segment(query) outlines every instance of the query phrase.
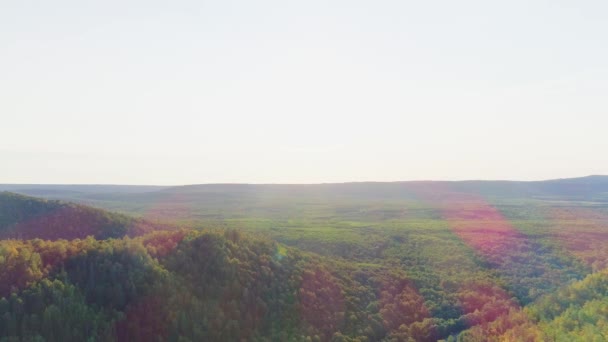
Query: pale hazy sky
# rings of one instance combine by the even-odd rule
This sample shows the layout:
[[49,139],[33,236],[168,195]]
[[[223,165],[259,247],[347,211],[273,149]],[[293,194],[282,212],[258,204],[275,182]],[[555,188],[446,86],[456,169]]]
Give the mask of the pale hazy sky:
[[608,1],[381,1],[284,1],[84,1],[51,1],[3,0],[0,9],[0,183],[89,183],[176,184],[224,182],[257,182],[292,183],[434,179],[542,179],[608,173]]

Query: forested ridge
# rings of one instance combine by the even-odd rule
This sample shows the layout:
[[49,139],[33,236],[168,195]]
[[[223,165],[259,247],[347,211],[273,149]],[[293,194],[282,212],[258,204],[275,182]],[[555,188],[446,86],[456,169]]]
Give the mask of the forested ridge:
[[0,341],[495,341],[604,341],[608,335],[607,310],[608,281],[606,244],[607,208],[600,203],[559,202],[519,200],[491,202],[476,195],[428,185],[413,190],[417,198],[362,199],[358,191],[354,197],[263,195],[217,195],[203,207],[193,207],[190,197],[174,197],[167,208],[162,202],[149,215],[154,218],[175,209],[177,213],[205,212],[205,219],[171,219],[173,225],[152,224],[146,215],[138,218],[62,201],[45,200],[9,193],[0,193],[0,294]]
[[85,238],[89,235],[99,239],[118,238],[126,235],[133,236],[161,228],[160,226],[143,220],[82,205],[62,201],[41,199],[8,192],[0,192],[0,238],[15,238],[24,239],[39,238],[52,240],[57,239],[64,239]]

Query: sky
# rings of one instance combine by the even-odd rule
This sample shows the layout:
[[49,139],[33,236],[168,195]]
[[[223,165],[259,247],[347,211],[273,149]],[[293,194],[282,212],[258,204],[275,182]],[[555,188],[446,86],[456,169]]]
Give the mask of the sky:
[[367,181],[491,179],[531,180],[608,174],[608,31],[608,1],[465,1],[316,1],[230,1],[111,1],[46,1],[0,1],[0,183],[184,184],[237,182],[256,183],[305,183]]

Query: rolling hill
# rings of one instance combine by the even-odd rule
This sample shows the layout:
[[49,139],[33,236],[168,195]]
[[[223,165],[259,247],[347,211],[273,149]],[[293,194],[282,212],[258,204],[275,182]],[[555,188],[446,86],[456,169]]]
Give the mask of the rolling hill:
[[139,219],[135,219],[121,214],[111,213],[103,210],[56,200],[48,200],[31,197],[8,192],[0,192],[0,238],[6,239],[10,238],[27,239],[39,238],[48,240],[85,238],[89,235],[99,239],[116,238],[127,236],[136,236],[161,227]]
[[412,203],[428,202],[430,193],[435,199],[457,195],[462,199],[467,196],[480,196],[493,203],[549,202],[553,201],[572,202],[576,201],[593,202],[600,206],[608,206],[608,176],[595,175],[586,177],[540,181],[427,181],[308,184],[210,184],[167,187],[157,186],[83,185],[0,185],[0,189],[28,195],[70,201],[94,207],[146,217],[191,220],[217,218],[221,219],[238,216],[244,210],[267,217],[277,212],[285,213],[285,207],[316,204],[322,206],[328,203],[368,203],[373,201],[385,203],[397,203],[410,207]]

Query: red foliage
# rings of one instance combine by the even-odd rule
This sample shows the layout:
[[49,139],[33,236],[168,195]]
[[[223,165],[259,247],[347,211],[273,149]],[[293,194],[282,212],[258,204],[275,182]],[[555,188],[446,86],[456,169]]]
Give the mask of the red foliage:
[[144,236],[142,242],[151,256],[159,258],[165,257],[173,251],[183,239],[188,232],[184,230],[177,230],[175,231],[169,231],[157,232]]
[[126,312],[126,317],[116,323],[116,336],[118,341],[143,341],[166,340],[168,333],[168,312],[165,308],[167,304],[158,296],[146,296],[139,301],[134,305],[129,307]]
[[318,267],[313,270],[308,270],[304,272],[300,291],[300,298],[301,316],[303,320],[321,334],[323,340],[329,340],[334,333],[339,331],[344,321],[344,297],[336,278],[323,268]]
[[409,325],[413,323],[424,319],[430,317],[429,313],[424,304],[424,299],[417,292],[410,282],[405,280],[401,280],[392,284],[386,284],[380,294],[380,301],[381,305],[380,310],[385,327],[389,331],[396,330],[402,325]]

